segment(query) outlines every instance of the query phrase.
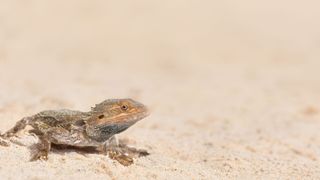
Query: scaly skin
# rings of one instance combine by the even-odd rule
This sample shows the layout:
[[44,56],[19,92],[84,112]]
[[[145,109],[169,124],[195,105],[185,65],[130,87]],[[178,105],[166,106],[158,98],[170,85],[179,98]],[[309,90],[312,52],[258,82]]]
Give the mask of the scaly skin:
[[[16,123],[14,127],[1,136],[2,138],[7,139],[15,135],[29,124],[33,129],[30,131],[39,137],[40,142],[34,146],[34,151],[31,160],[36,160],[41,159],[46,160],[52,144],[61,145],[65,145],[77,147],[94,147],[98,150],[104,153],[108,153],[111,158],[116,160],[125,165],[131,164],[132,160],[130,157],[120,158],[128,154],[135,154],[139,156],[147,154],[147,152],[138,150],[121,145],[119,146],[117,141],[114,136],[115,135],[125,130],[140,120],[148,116],[148,109],[142,104],[131,99],[110,99],[102,102],[94,107],[88,112],[84,112],[69,110],[54,110],[44,111],[29,117],[26,117]],[[0,145],[7,146],[6,142],[0,140]]]

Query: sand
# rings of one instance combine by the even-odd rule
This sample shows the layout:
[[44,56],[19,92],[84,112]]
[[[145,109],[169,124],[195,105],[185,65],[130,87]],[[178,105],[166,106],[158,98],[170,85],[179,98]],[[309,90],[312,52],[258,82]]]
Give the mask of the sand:
[[48,161],[29,162],[30,152],[28,147],[37,140],[24,131],[17,140],[27,146],[12,145],[8,147],[0,147],[0,179],[191,179],[320,179],[320,60],[320,31],[318,3],[283,1],[254,2],[247,0],[239,2],[191,1],[184,2],[180,1],[102,1],[25,1],[11,0],[0,4],[0,132],[10,129],[20,119],[43,110],[65,108],[86,111],[96,103],[109,98],[132,98],[145,104],[151,109],[151,115],[117,136],[132,146],[148,150],[150,155],[135,160],[133,165],[125,167],[103,155],[92,153],[83,155],[73,150],[55,150],[50,153]]

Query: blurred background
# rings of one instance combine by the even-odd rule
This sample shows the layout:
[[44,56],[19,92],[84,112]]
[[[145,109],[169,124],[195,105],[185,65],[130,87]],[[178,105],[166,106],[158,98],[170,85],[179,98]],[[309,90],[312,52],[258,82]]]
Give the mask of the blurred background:
[[186,0],[174,0],[152,1],[148,0],[128,1],[93,0],[89,1],[77,0],[63,1],[12,0],[0,2],[0,131],[11,127],[17,119],[44,109],[67,108],[86,110],[91,106],[105,99],[131,97],[148,105],[153,112],[148,120],[125,132],[124,136],[138,141],[137,145],[144,145],[151,148],[154,169],[149,171],[163,170],[159,163],[166,161],[181,168],[181,171],[164,171],[163,176],[176,173],[184,177],[202,177],[239,175],[243,177],[255,175],[259,177],[285,172],[289,177],[309,174],[314,177],[319,174],[318,162],[320,142],[319,134],[320,84],[320,20],[320,2],[315,0],[300,1],[276,0],[262,1],[246,0],[238,1]]
[[319,5],[318,1],[277,1],[259,2],[251,0],[245,0],[240,2],[230,1],[219,2],[215,1],[163,1],[159,2],[139,0],[134,2],[128,1],[106,1],[94,0],[89,2],[85,1],[38,1],[32,0],[25,2],[14,0],[8,2],[2,1],[0,9],[1,41],[1,61],[18,61],[25,60],[91,62],[103,61],[126,65],[167,66],[164,64],[197,64],[204,63],[211,64],[215,62],[237,62],[242,61],[246,63],[259,62],[303,62],[315,59],[319,56],[320,37],[319,36],[320,26],[318,21],[320,14],[318,10]]
[[[316,76],[320,53],[320,14],[318,1],[272,1],[262,2],[246,0],[240,2],[230,1],[182,1],[178,0],[162,1],[108,1],[94,0],[89,2],[80,0],[75,1],[38,1],[34,0],[26,1],[13,0],[1,2],[0,11],[0,65],[2,86],[7,85],[15,86],[21,81],[20,91],[28,86],[38,93],[44,93],[48,90],[57,95],[65,94],[65,87],[62,92],[52,92],[52,88],[74,86],[76,82],[90,84],[76,91],[90,94],[98,90],[90,86],[103,84],[104,92],[111,96],[129,96],[126,89],[131,88],[134,92],[144,88],[147,93],[158,94],[164,92],[160,89],[149,91],[144,86],[159,86],[169,92],[174,90],[173,85],[186,86],[182,89],[188,91],[193,88],[198,97],[202,96],[200,92],[208,88],[213,91],[216,82],[218,87],[221,82],[236,83],[239,73],[252,78],[262,71],[268,71],[262,74],[274,76],[275,71],[284,76],[291,74],[297,78],[307,73],[312,77]],[[165,98],[171,99],[177,96],[173,95]],[[43,80],[47,80],[45,89]],[[272,66],[268,70],[265,66]],[[113,87],[117,91],[110,91]],[[244,81],[241,86],[246,86]]]

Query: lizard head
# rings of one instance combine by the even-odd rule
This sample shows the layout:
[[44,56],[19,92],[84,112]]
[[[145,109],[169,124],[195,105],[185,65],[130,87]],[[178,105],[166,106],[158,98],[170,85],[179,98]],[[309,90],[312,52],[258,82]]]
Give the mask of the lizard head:
[[99,138],[105,139],[109,136],[119,133],[125,130],[134,124],[138,121],[144,118],[150,114],[146,106],[138,102],[131,99],[110,99],[106,100],[92,108],[91,112],[91,116],[87,122],[88,127],[87,128],[89,135],[96,136],[99,134],[99,136],[104,136],[104,138],[100,137]]
[[105,121],[112,122],[136,122],[144,118],[149,115],[149,112],[145,105],[131,99],[108,99],[110,100],[106,100],[92,108],[92,110],[93,114],[98,115],[98,119],[100,119],[102,123],[107,122]]

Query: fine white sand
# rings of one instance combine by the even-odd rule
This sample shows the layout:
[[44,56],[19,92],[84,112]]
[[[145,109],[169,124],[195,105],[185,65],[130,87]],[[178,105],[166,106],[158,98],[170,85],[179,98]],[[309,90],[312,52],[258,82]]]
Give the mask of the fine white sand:
[[[118,136],[132,146],[148,150],[149,156],[137,159],[133,165],[125,167],[105,156],[93,153],[84,155],[72,150],[55,150],[49,154],[49,161],[29,162],[30,152],[28,147],[13,145],[9,147],[0,147],[0,179],[179,179],[320,179],[320,59],[320,25],[317,20],[320,16],[317,3],[282,1],[255,2],[247,0],[232,3],[208,1],[137,1],[55,1],[12,1],[0,3],[0,131],[4,132],[10,128],[20,119],[43,110],[65,108],[86,111],[95,104],[109,98],[132,98],[146,104],[151,110],[151,115]],[[30,145],[37,140],[26,133],[21,133],[17,141]]]

